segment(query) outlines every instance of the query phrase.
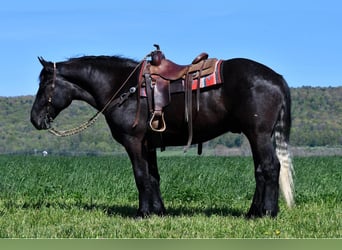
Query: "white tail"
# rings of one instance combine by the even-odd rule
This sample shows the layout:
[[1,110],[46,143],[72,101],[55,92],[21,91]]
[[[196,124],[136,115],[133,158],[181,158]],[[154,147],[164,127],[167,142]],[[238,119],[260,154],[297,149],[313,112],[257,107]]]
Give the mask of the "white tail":
[[279,182],[280,188],[282,192],[288,207],[292,207],[294,204],[294,190],[293,175],[294,171],[291,158],[288,149],[288,145],[287,143],[280,132],[276,131],[275,133],[276,149],[276,153],[281,165],[280,170]]

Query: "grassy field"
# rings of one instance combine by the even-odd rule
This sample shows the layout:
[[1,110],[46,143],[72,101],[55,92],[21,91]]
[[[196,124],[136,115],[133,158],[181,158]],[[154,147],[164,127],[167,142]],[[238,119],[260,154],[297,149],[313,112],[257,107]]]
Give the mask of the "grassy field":
[[185,156],[159,157],[160,174],[162,178],[161,189],[168,215],[163,217],[154,216],[143,220],[134,219],[138,203],[136,189],[130,164],[127,157],[72,157],[0,156],[0,238],[183,238],[342,238],[342,157],[323,157],[295,158],[296,206],[290,211],[281,198],[279,216],[275,219],[267,218],[248,220],[243,217],[250,205],[254,189],[254,183],[252,159],[248,157],[205,157]]

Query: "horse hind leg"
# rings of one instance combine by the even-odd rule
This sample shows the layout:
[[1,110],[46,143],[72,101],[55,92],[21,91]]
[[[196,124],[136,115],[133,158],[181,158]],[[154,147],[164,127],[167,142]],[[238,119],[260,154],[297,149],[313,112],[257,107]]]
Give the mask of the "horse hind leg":
[[273,217],[277,216],[278,210],[279,184],[278,182],[280,169],[280,164],[275,152],[275,150],[269,133],[265,133],[253,137],[249,137],[250,142],[252,150],[254,163],[255,167],[255,173],[256,187],[251,207],[247,215],[248,218],[255,217],[261,217],[267,215]]

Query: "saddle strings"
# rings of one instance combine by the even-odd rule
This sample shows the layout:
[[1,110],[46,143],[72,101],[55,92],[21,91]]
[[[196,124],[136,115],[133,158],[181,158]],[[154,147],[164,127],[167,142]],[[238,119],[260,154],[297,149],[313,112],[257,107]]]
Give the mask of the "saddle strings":
[[[59,137],[64,137],[74,135],[83,131],[93,125],[98,118],[108,107],[117,96],[118,94],[123,88],[124,87],[135,72],[142,64],[147,58],[150,54],[147,54],[139,63],[133,70],[127,78],[120,87],[112,96],[107,102],[101,110],[99,111],[92,117],[87,121],[74,128],[66,130],[58,130],[54,128],[50,128],[48,131],[52,134]],[[55,77],[56,68],[54,68],[54,69],[54,79],[56,76]]]

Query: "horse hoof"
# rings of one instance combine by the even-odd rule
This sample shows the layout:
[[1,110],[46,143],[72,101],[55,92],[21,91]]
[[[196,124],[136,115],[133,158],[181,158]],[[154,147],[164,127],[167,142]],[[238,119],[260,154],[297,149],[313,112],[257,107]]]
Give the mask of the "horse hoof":
[[167,209],[163,208],[162,209],[150,212],[148,211],[144,211],[138,210],[135,217],[137,219],[143,219],[151,217],[151,215],[156,215],[162,217],[166,215],[166,210]]
[[138,210],[136,214],[135,219],[144,219],[150,217],[150,212],[146,211],[144,211]]
[[275,218],[277,215],[277,211],[270,210],[266,210],[264,214],[264,215],[268,217]]
[[277,215],[277,211],[269,210],[258,211],[254,210],[250,210],[246,215],[245,217],[248,219],[253,219],[257,218],[266,217],[275,218]]
[[259,218],[263,217],[259,214],[256,214],[248,212],[245,216],[246,219],[251,219],[252,220],[253,219]]

